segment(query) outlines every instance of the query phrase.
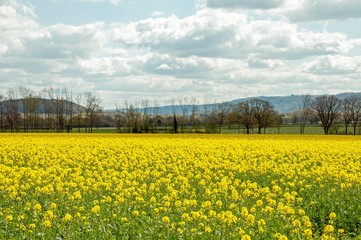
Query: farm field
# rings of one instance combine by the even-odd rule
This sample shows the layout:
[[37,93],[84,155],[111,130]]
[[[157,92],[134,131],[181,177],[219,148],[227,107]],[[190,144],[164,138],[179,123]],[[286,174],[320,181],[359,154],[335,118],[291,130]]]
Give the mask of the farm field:
[[361,136],[283,135],[166,135],[69,134],[0,134],[0,239],[296,239],[361,239]]

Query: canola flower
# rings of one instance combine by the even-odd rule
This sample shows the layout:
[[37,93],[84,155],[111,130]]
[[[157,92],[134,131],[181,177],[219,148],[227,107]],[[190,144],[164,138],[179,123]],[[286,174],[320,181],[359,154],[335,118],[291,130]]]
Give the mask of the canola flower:
[[0,225],[0,239],[40,238],[51,239],[63,238],[72,239],[130,239],[201,239],[350,239],[360,237],[361,167],[361,138],[357,136],[273,136],[211,135],[121,135],[11,134],[1,134],[0,139]]

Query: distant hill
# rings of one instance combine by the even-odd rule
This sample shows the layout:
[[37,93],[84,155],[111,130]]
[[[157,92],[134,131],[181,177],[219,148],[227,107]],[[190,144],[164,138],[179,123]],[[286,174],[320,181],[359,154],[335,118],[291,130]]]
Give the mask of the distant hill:
[[[299,104],[301,103],[302,95],[290,95],[288,96],[267,96],[249,97],[232,100],[229,102],[233,104],[237,104],[240,102],[257,98],[258,99],[269,101],[272,106],[274,106],[275,110],[282,114],[289,113],[299,110]],[[173,107],[177,115],[178,114],[182,114],[182,109],[180,105],[173,106],[162,106],[157,110],[158,114],[162,114],[166,115],[173,114]],[[341,93],[336,95],[338,98],[343,99],[351,95],[356,95],[361,97],[361,92],[356,93]],[[192,106],[190,105],[183,106],[186,108],[188,113],[190,113]],[[198,105],[199,111],[203,111],[205,104],[200,104],[202,105]],[[105,111],[111,114],[115,112],[114,108],[113,110],[107,110]],[[313,99],[321,95],[310,95]],[[215,104],[207,104],[206,107],[211,107]],[[139,107],[138,111],[140,112],[143,110]],[[152,112],[154,108],[150,108],[149,111]],[[125,109],[121,109],[121,111],[125,111]]]
[[[47,99],[42,98],[38,99],[38,113],[41,114],[45,113],[46,111],[46,106],[54,106],[51,108],[53,108],[51,112],[48,113],[52,114],[55,114],[56,109],[55,107],[57,103],[59,100],[55,99]],[[67,106],[70,106],[70,104],[73,104],[73,112],[76,113],[79,105],[73,102],[67,101],[68,100],[63,100],[64,106],[64,113],[66,113]],[[14,100],[18,107],[18,112],[24,113],[24,108],[23,99],[16,99]],[[10,103],[9,99],[5,101],[3,101],[2,104],[3,109],[7,109]],[[83,106],[79,106],[83,109],[84,111],[84,107]]]
[[[290,95],[288,96],[271,96],[267,97],[265,96],[255,97],[245,98],[233,100],[231,102],[232,104],[236,104],[243,101],[252,99],[256,98],[270,102],[271,105],[274,106],[275,110],[282,114],[287,113],[293,112],[298,110],[302,99],[302,95]],[[351,95],[356,95],[361,97],[361,92],[357,92],[359,93],[344,93],[336,94],[337,97],[342,100]],[[313,99],[321,95],[311,95],[312,100]]]

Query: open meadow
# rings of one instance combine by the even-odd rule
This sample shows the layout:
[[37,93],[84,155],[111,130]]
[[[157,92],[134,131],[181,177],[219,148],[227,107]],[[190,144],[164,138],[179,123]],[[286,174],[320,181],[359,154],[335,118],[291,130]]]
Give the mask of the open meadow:
[[361,136],[282,135],[166,135],[68,134],[0,134],[0,239],[361,239]]

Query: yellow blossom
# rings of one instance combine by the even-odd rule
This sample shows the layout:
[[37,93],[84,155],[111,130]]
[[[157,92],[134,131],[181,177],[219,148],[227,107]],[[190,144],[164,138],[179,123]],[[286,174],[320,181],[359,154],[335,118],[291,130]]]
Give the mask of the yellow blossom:
[[327,234],[333,233],[334,231],[334,227],[331,225],[326,225],[324,228],[323,232]]
[[41,224],[45,227],[51,227],[52,225],[50,221],[48,220],[46,220]]
[[169,217],[167,216],[165,216],[162,218],[162,222],[165,223],[169,223],[170,221]]
[[99,205],[95,205],[91,210],[92,213],[97,214],[100,212],[100,206]]
[[309,236],[308,237],[312,236],[313,233],[311,229],[305,229],[304,232],[305,236]]
[[204,232],[205,231],[207,233],[211,233],[212,231],[212,230],[209,226],[205,226]]
[[8,215],[7,217],[6,215],[6,222],[10,222],[13,221],[13,216],[12,215]]
[[72,220],[72,216],[68,213],[66,214],[65,215],[62,219],[64,222],[68,222]]
[[43,208],[42,207],[41,205],[37,203],[37,204],[34,205],[34,209],[35,211],[39,211]]
[[246,234],[245,236],[244,234],[241,238],[241,240],[251,240],[251,237],[250,236]]

